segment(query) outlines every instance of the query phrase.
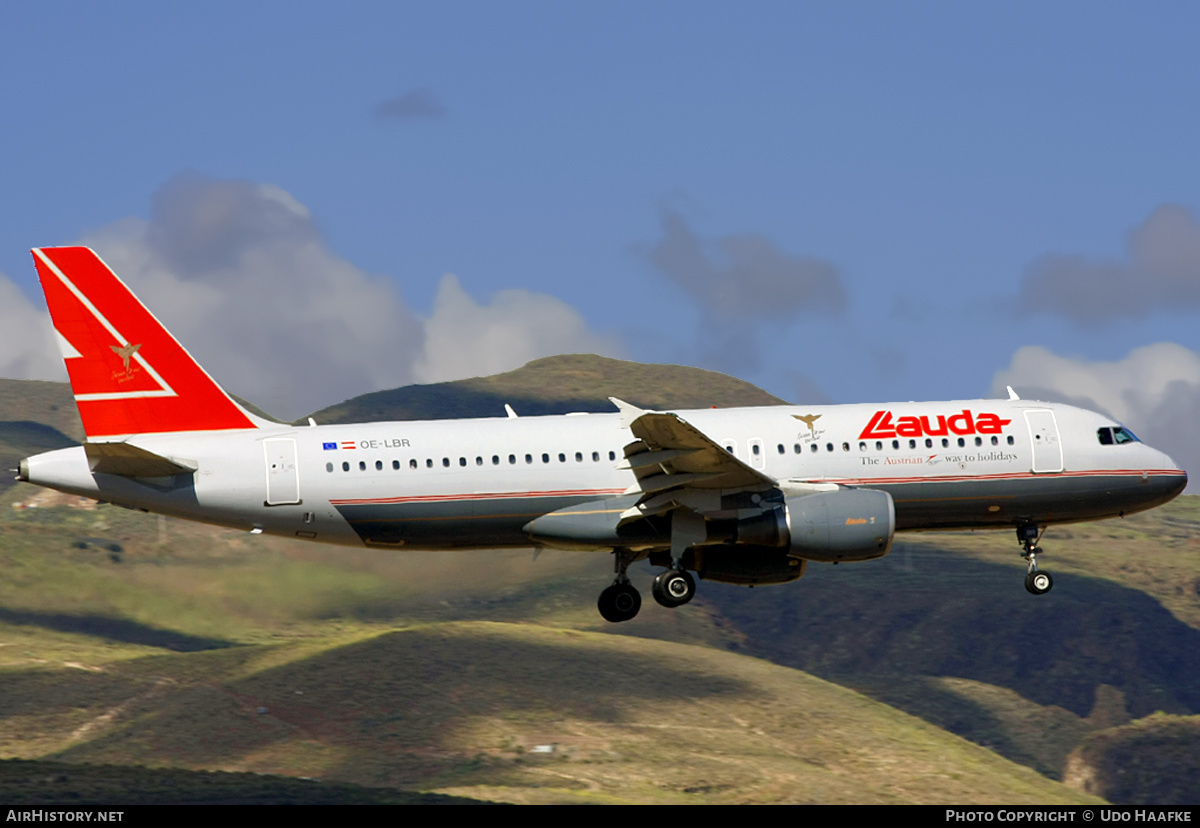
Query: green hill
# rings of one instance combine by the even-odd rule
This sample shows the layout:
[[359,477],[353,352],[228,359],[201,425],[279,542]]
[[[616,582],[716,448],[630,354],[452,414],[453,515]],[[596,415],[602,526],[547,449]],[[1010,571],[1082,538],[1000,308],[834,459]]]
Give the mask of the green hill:
[[[0,757],[317,777],[329,782],[432,790],[514,802],[1078,802],[1056,779],[1130,803],[1190,784],[1193,765],[1155,763],[1150,754],[1169,740],[1173,756],[1190,756],[1199,706],[1200,498],[1188,497],[1132,518],[1050,529],[1041,562],[1057,576],[1054,592],[1036,599],[1024,593],[1016,543],[1009,532],[903,535],[887,559],[843,566],[813,565],[800,583],[760,590],[704,582],[695,602],[674,612],[647,601],[637,620],[614,627],[595,614],[596,594],[612,577],[608,556],[527,550],[393,553],[325,547],[228,531],[51,496],[25,484],[8,485],[0,506]],[[506,401],[521,414],[610,409],[609,393],[654,408],[779,402],[722,374],[565,356],[494,377],[366,395],[316,415],[319,422],[414,416],[502,416]],[[81,433],[66,384],[3,382],[0,393],[0,454],[11,459],[72,442]],[[1170,733],[1145,735],[1157,709],[1169,712]],[[640,563],[629,574],[645,595],[654,570]],[[1138,762],[1153,773],[1117,779],[1109,771]]]
[[424,419],[447,419],[504,416],[506,402],[520,415],[558,414],[575,411],[610,412],[615,409],[607,397],[616,396],[646,408],[695,408],[785,404],[780,400],[748,383],[720,373],[682,366],[641,364],[592,355],[564,355],[535,360],[518,369],[498,375],[427,385],[417,385],[366,394],[313,413],[318,423]]

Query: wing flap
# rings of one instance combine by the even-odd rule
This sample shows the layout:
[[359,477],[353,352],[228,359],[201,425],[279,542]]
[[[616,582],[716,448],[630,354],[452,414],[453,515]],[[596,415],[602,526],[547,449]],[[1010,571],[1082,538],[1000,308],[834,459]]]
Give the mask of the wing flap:
[[629,428],[635,439],[625,446],[625,460],[621,466],[632,470],[637,480],[626,494],[642,494],[638,501],[623,510],[619,517],[622,524],[680,509],[690,510],[702,515],[720,510],[721,495],[741,491],[768,491],[778,487],[778,482],[770,476],[747,465],[677,414],[640,409],[625,402],[610,397],[621,413],[623,424]]

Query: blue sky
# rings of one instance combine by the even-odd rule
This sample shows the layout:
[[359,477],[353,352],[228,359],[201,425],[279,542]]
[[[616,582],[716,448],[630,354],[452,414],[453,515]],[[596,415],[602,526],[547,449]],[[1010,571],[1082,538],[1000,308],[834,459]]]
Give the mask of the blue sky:
[[980,397],[1014,383],[1025,394],[1076,400],[1109,411],[1185,462],[1200,451],[1183,415],[1200,401],[1200,114],[1197,106],[1199,5],[1184,3],[820,3],[604,2],[587,3],[6,3],[0,7],[0,148],[0,375],[63,378],[42,311],[29,246],[92,243],[223,385],[287,417],[387,385],[488,374],[552,352],[590,350],[642,361],[686,363],[730,372],[796,402]]

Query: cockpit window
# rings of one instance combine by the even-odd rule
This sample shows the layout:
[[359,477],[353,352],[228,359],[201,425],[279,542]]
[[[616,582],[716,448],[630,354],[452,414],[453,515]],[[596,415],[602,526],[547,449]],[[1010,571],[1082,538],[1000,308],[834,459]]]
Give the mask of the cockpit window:
[[1098,430],[1098,440],[1101,445],[1110,445],[1137,442],[1140,442],[1136,436],[1129,430],[1123,426],[1113,427],[1114,428],[1103,427]]

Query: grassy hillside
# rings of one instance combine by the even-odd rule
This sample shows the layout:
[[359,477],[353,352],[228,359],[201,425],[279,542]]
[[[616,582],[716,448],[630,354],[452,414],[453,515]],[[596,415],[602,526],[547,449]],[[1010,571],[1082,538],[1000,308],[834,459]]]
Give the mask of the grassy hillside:
[[615,411],[608,397],[613,395],[647,408],[694,408],[784,404],[781,400],[748,383],[723,374],[683,366],[634,363],[592,355],[567,355],[538,359],[518,369],[498,375],[430,385],[417,385],[362,395],[312,414],[318,423],[504,416],[504,404],[510,404],[519,415],[553,414],[574,411]]
[[1069,757],[1066,775],[1075,787],[1103,796],[1110,801],[1125,805],[1177,805],[1195,808],[1200,802],[1200,716],[1181,717],[1157,714],[1140,721],[1094,733]]
[[0,422],[31,421],[51,428],[78,442],[83,439],[83,429],[70,387],[66,382],[0,379]]
[[[833,684],[735,652],[744,636],[705,599],[677,613],[649,604],[637,620],[616,630],[595,615],[595,592],[610,577],[605,556],[518,552],[437,554],[358,553],[201,527],[109,507],[12,509],[34,490],[21,483],[0,507],[0,708],[0,756],[99,765],[134,765],[317,777],[328,782],[407,788],[518,802],[1070,802],[1079,794],[925,722]],[[652,572],[639,567],[633,576],[645,588]]]
[[[753,590],[704,582],[696,602],[666,611],[648,599],[652,569],[641,563],[629,573],[647,599],[637,620],[610,626],[595,613],[596,594],[612,577],[608,556],[522,550],[433,553],[334,549],[204,527],[93,504],[12,483],[0,502],[0,757],[309,776],[334,782],[452,792],[502,801],[779,802],[1073,802],[1056,779],[1124,801],[1189,784],[1192,765],[1146,762],[1133,790],[1104,781],[1106,770],[1159,750],[1159,740],[1128,736],[1166,710],[1179,756],[1191,748],[1190,718],[1200,713],[1200,497],[1184,497],[1161,509],[1123,520],[1050,528],[1040,563],[1056,575],[1055,591],[1036,599],[1024,592],[1017,544],[1010,532],[905,535],[882,561],[836,566],[813,564],[801,583]],[[369,395],[316,415],[319,422],[413,416],[501,416],[505,401],[522,413],[609,409],[608,393],[651,408],[768,403],[774,398],[720,374],[583,357],[543,360],[497,377]],[[80,432],[66,385],[0,382],[0,463],[71,442]]]
[[381,788],[322,782],[316,780],[254,774],[139,767],[134,769],[126,765],[84,765],[61,762],[12,760],[0,760],[0,787],[7,807],[11,809],[45,809],[55,806],[83,807],[119,804],[126,807],[148,805],[275,805],[419,805],[486,804],[469,798],[405,792]]
[[15,471],[20,460],[32,454],[76,444],[83,439],[83,428],[69,387],[66,383],[23,380],[0,379],[0,492],[7,490],[15,482]]

